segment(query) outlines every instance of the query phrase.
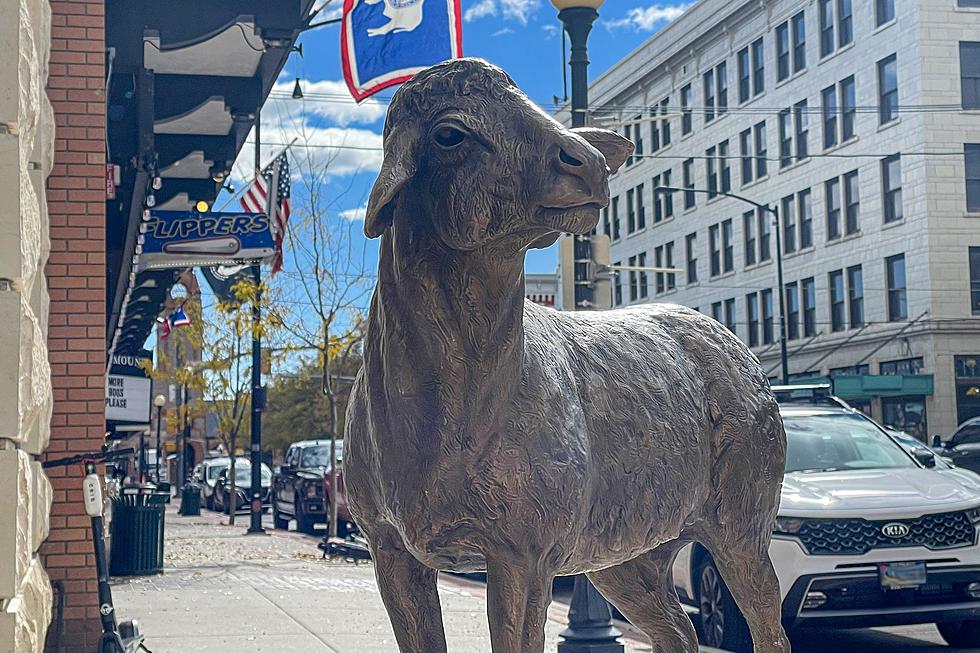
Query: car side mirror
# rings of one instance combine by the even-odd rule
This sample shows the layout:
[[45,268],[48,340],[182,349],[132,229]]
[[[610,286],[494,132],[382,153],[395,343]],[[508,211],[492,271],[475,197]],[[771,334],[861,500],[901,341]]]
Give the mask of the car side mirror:
[[943,446],[941,436],[939,435],[934,435],[932,438],[932,445],[930,445],[934,448],[940,448]]
[[923,448],[917,448],[912,451],[913,455],[920,464],[927,468],[934,468],[936,465],[935,454],[930,450]]

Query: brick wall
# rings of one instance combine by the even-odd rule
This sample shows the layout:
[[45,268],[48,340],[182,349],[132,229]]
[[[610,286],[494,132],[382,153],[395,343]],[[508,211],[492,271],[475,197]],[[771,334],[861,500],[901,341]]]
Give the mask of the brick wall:
[[[105,195],[104,190],[105,134],[104,4],[102,0],[52,1],[52,35],[48,92],[55,113],[56,137],[54,167],[48,181],[51,252],[46,272],[50,294],[49,353],[54,398],[49,457],[60,457],[72,452],[99,449],[104,436],[105,308]],[[64,632],[56,633],[57,616],[47,639],[49,651],[60,642],[62,649],[83,652],[94,650],[99,632],[98,607],[93,553],[87,519],[81,500],[81,471],[77,468],[49,470],[54,492],[50,535],[41,552],[56,593],[64,592]]]

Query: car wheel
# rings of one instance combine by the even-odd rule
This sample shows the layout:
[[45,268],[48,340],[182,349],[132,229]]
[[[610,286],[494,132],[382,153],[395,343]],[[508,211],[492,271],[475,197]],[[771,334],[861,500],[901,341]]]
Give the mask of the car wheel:
[[980,647],[980,621],[976,620],[969,620],[965,621],[943,622],[936,624],[937,630],[949,646],[959,648],[975,648]]
[[231,500],[230,496],[225,492],[222,499],[223,511],[226,515],[230,515],[232,510],[231,505]]
[[273,517],[273,522],[274,528],[283,530],[288,529],[288,520],[282,517],[279,511],[277,506],[277,502],[273,499],[273,505],[272,509]]
[[706,555],[697,568],[697,595],[699,612],[698,631],[700,642],[705,645],[742,653],[752,653],[752,644],[747,625],[711,557]]
[[304,533],[311,534],[315,534],[314,523],[313,517],[307,516],[304,512],[300,498],[296,496],[294,506],[295,516],[297,523],[297,530]]

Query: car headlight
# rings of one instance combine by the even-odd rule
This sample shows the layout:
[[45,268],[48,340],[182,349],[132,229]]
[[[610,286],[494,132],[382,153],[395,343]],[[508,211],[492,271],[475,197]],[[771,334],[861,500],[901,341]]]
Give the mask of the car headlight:
[[980,507],[978,507],[965,511],[967,516],[973,525],[976,526],[980,523]]
[[792,535],[797,534],[804,524],[804,520],[799,518],[789,517],[778,517],[775,519],[773,531],[775,534]]

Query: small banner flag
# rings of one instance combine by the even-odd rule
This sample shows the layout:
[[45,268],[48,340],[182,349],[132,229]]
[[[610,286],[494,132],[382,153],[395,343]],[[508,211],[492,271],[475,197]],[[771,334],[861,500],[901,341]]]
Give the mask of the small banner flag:
[[182,326],[187,326],[191,324],[191,321],[181,306],[174,310],[169,317],[169,322],[174,328]]
[[353,97],[359,102],[383,89],[406,81],[418,72],[432,65],[462,56],[462,29],[460,0],[344,0],[341,33],[342,62],[345,80]]
[[246,280],[251,281],[252,277],[249,265],[240,264],[223,265],[208,267],[201,267],[200,269],[205,279],[219,301],[236,305],[240,303],[234,289],[235,285],[241,281]]
[[166,340],[170,336],[171,332],[171,325],[170,321],[168,316],[168,318],[158,318],[158,330],[159,336],[161,340]]

